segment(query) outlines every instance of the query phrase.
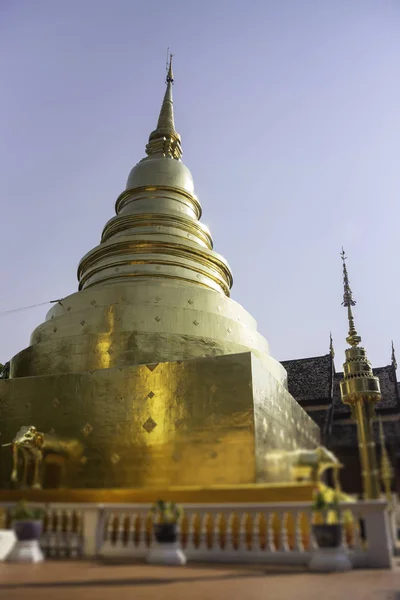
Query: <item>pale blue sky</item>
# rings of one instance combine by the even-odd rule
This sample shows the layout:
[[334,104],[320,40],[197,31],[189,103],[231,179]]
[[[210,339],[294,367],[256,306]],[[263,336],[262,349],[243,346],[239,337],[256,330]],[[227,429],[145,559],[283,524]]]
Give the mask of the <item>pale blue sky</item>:
[[[164,89],[166,47],[170,46],[175,54],[175,112],[177,128],[182,137],[185,164],[191,169],[203,211],[203,221],[211,228],[216,250],[227,258],[234,272],[233,296],[258,320],[259,329],[269,341],[272,355],[281,360],[327,353],[330,329],[334,335],[337,368],[341,368],[346,332],[346,312],[341,306],[342,292],[340,249],[343,244],[349,257],[348,267],[356,301],[356,323],[375,366],[389,363],[391,337],[400,348],[399,300],[400,286],[398,249],[400,184],[400,3],[396,0],[263,0],[246,2],[233,0],[173,1],[145,0],[0,0],[0,119],[1,277],[0,312],[61,297],[77,290],[76,267],[81,257],[98,242],[103,226],[113,214],[114,201],[124,187],[129,170],[143,155],[149,132],[154,129]],[[48,307],[44,306],[0,318],[0,363],[28,345],[31,331],[43,321]]]

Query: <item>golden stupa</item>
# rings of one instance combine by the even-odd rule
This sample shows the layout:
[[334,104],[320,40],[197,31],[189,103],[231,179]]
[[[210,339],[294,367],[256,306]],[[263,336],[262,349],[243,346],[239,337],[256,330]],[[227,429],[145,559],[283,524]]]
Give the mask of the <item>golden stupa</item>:
[[[268,343],[257,330],[255,319],[229,297],[233,278],[227,261],[214,251],[210,231],[199,222],[202,208],[195,194],[191,173],[181,161],[181,139],[175,128],[172,93],[174,79],[170,62],[165,93],[156,129],[150,135],[145,157],[130,171],[126,188],[116,201],[116,215],[105,224],[100,243],[83,257],[78,268],[79,290],[55,304],[32,334],[29,346],[11,359],[9,379],[0,380],[1,443],[11,442],[23,427],[32,425],[46,435],[75,440],[83,449],[77,468],[71,470],[64,484],[71,488],[165,488],[171,486],[209,486],[283,482],[289,479],[286,462],[279,459],[282,453],[315,448],[319,443],[319,429],[288,392],[285,368],[269,354]],[[2,489],[9,487],[13,456],[9,448],[1,448],[0,479]],[[44,479],[44,488],[58,485],[55,462]]]

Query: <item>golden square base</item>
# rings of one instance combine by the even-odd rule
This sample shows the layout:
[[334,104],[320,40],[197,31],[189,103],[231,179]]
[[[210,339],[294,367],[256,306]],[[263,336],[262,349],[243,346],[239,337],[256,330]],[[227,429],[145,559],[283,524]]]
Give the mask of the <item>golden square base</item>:
[[[40,431],[78,440],[83,444],[84,453],[77,464],[67,464],[68,468],[64,474],[58,473],[53,463],[52,475],[45,477],[45,484],[51,487],[62,484],[68,488],[130,489],[134,488],[165,489],[174,486],[212,486],[288,482],[291,476],[283,461],[266,461],[266,455],[299,448],[312,448],[319,444],[319,429],[289,394],[250,352],[239,354],[60,375],[0,380],[1,442],[10,442],[22,425],[34,425]],[[1,447],[0,484],[3,489],[9,487],[11,468],[11,449]]]

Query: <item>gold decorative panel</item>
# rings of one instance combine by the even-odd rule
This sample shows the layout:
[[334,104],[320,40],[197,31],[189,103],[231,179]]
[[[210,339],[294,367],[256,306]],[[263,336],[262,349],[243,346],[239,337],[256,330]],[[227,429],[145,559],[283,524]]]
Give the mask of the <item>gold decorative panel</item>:
[[[293,442],[304,447],[314,447],[318,442],[318,430],[297,403],[251,353],[101,370],[83,373],[0,380],[0,395],[4,400],[2,415],[2,440],[10,442],[22,425],[33,424],[42,431],[47,432],[54,428],[60,436],[76,438],[84,445],[84,459],[70,486],[76,488],[150,488],[183,485],[233,485],[267,481],[264,456],[268,450],[293,448]],[[8,486],[11,469],[11,448],[1,448],[0,479],[3,488]],[[25,406],[28,398],[31,405],[28,417]]]

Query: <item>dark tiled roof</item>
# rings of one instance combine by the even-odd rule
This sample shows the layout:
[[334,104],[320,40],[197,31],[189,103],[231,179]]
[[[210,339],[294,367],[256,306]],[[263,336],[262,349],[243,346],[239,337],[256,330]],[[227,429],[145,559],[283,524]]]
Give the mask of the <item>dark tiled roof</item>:
[[281,363],[287,371],[288,379],[288,388],[291,395],[301,404],[316,401],[321,401],[330,402],[331,368],[331,356],[329,354],[324,356],[309,358],[285,361]]
[[382,399],[381,404],[382,408],[392,408],[399,409],[399,405],[397,393],[397,384],[396,380],[395,371],[392,365],[389,366],[373,369],[374,374],[379,378],[380,382],[380,386],[382,395]]
[[351,412],[349,406],[342,403],[341,396],[340,387],[340,383],[343,378],[343,372],[339,373],[335,373],[334,377],[333,388],[333,394],[334,414],[334,418],[339,416],[343,418],[350,416]]

